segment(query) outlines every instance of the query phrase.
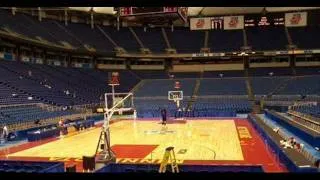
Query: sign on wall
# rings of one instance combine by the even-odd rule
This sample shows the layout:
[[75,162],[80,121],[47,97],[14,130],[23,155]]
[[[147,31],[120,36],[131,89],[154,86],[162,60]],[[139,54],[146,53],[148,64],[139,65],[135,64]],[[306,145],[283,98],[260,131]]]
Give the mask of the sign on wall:
[[217,30],[223,29],[223,25],[224,25],[223,21],[223,17],[212,17],[211,19],[211,23],[212,29]]
[[30,57],[26,56],[21,56],[21,61],[26,62],[30,62]]
[[307,12],[296,12],[294,13],[286,13],[285,16],[285,26],[290,27],[297,27],[306,26],[307,24]]
[[224,29],[227,30],[244,29],[244,16],[225,16],[224,19]]
[[209,18],[191,18],[190,21],[190,29],[193,30],[206,30],[211,29],[211,19]]

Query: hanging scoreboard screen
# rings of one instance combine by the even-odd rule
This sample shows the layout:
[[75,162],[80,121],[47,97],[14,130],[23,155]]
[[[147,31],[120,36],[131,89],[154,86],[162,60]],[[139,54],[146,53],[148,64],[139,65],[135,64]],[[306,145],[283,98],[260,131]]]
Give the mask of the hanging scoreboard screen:
[[157,14],[170,13],[174,13],[178,12],[178,7],[120,7],[120,16],[137,16],[142,15]]
[[276,26],[283,26],[284,24],[284,13],[272,13],[274,14],[258,15],[246,15],[245,18],[245,27],[259,27]]
[[121,18],[126,19],[130,21],[153,23],[161,22],[170,20],[174,21],[178,19],[185,21],[183,22],[187,22],[188,14],[188,8],[186,7],[121,7],[117,9]]

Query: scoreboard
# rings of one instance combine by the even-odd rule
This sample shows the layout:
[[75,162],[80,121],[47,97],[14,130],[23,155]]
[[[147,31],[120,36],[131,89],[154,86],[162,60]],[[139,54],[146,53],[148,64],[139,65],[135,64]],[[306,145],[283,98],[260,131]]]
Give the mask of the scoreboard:
[[249,27],[264,26],[284,26],[284,19],[285,14],[283,13],[272,13],[274,14],[260,15],[249,15],[245,16],[245,27]]
[[187,22],[188,14],[188,8],[186,7],[118,7],[117,10],[121,18],[129,20],[137,20],[150,22],[154,22],[166,20],[172,19],[171,20],[181,19],[185,22]]
[[120,7],[120,16],[133,16],[142,15],[153,14],[170,13],[174,13],[178,11],[178,7]]

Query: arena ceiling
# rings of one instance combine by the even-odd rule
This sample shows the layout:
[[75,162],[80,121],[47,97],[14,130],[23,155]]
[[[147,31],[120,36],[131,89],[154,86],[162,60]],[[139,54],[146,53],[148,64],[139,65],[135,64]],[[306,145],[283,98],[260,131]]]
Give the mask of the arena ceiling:
[[[191,16],[196,16],[201,15],[206,16],[223,15],[238,14],[242,14],[261,13],[264,9],[268,12],[277,12],[296,11],[303,10],[316,9],[320,9],[320,7],[189,7],[188,11],[188,15]],[[117,13],[115,12],[113,7],[73,7],[69,7],[69,9],[81,11],[90,11],[91,9],[92,8],[95,12],[99,13],[108,14],[113,14]]]

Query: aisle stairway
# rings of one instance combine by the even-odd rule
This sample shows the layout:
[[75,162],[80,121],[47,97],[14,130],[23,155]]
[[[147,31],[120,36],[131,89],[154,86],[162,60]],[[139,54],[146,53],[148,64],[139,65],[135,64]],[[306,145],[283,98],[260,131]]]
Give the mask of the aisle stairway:
[[196,82],[191,98],[188,102],[187,105],[187,109],[192,109],[192,106],[195,101],[196,101],[198,94],[199,88],[201,83],[200,79],[197,79]]

